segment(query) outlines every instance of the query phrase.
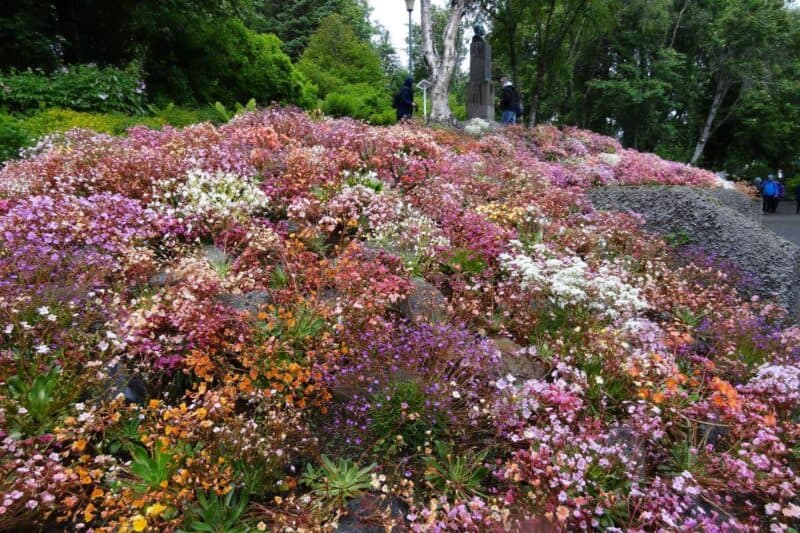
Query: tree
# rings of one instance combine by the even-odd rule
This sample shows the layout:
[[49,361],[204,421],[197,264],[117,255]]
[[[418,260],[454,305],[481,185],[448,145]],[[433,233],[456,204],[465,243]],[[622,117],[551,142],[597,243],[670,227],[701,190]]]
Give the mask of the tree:
[[703,156],[707,144],[713,133],[741,104],[745,96],[756,87],[770,83],[775,69],[781,59],[785,57],[781,45],[781,36],[786,35],[788,26],[787,12],[783,0],[710,0],[694,4],[691,8],[704,23],[702,29],[698,27],[695,32],[703,31],[704,38],[698,42],[698,54],[706,78],[713,88],[709,93],[710,99],[705,117],[690,163],[697,164]]
[[384,79],[381,59],[369,41],[361,40],[337,13],[324,18],[318,29],[312,36],[298,64],[298,69],[317,85],[321,97],[341,89],[348,84],[365,83],[383,87]]
[[369,20],[371,10],[365,0],[283,0],[279,2],[271,0],[260,0],[255,3],[254,9],[247,21],[248,26],[261,33],[274,33],[284,42],[284,50],[294,60],[299,59],[308,44],[310,37],[319,27],[321,21],[331,14],[339,14],[360,40],[369,40],[375,32]]
[[452,120],[452,114],[448,101],[449,89],[457,61],[457,42],[461,21],[469,9],[476,5],[472,0],[452,0],[446,11],[448,16],[446,25],[442,34],[441,47],[437,46],[434,36],[433,15],[431,0],[421,0],[421,24],[424,56],[430,72],[432,86],[430,91],[431,97],[431,120],[435,122],[447,122]]

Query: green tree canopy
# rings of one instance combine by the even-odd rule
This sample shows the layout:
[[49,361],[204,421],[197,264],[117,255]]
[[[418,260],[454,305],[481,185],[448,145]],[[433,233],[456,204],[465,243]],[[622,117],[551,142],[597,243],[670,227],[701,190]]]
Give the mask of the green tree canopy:
[[298,64],[298,69],[318,87],[320,96],[324,98],[328,94],[342,89],[346,85],[364,83],[379,87],[384,87],[384,76],[380,57],[370,42],[359,38],[340,15],[332,14],[325,18],[318,29],[312,36]]

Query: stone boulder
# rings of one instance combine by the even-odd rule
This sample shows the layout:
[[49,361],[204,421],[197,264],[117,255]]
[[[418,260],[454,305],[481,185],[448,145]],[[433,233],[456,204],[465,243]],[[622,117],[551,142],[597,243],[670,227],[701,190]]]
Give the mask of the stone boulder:
[[260,290],[256,290],[241,294],[226,293],[220,294],[214,297],[215,302],[221,303],[238,311],[243,312],[247,312],[253,314],[257,313],[262,307],[273,302],[272,298],[266,291]]
[[540,379],[546,375],[548,371],[541,362],[533,358],[525,352],[524,348],[509,338],[503,337],[492,337],[488,339],[490,343],[500,354],[500,361],[497,371],[498,377],[506,376],[510,374],[520,381],[524,381],[530,379]]
[[444,322],[447,318],[448,302],[442,293],[434,286],[422,278],[412,278],[413,289],[406,299],[399,304],[399,311],[401,315],[410,320],[416,320],[421,317],[431,322]]
[[368,493],[360,496],[349,502],[346,507],[347,515],[339,520],[339,524],[335,532],[340,533],[379,533],[404,531],[405,516],[408,511],[407,506],[401,501],[395,498],[376,494]]
[[733,262],[743,271],[755,275],[760,281],[759,294],[789,309],[795,321],[800,316],[800,248],[760,224],[759,204],[737,191],[708,189],[680,186],[647,186],[625,187],[598,187],[589,192],[589,196],[596,209],[639,213],[645,218],[647,230],[662,234],[682,232],[694,243],[710,253]]

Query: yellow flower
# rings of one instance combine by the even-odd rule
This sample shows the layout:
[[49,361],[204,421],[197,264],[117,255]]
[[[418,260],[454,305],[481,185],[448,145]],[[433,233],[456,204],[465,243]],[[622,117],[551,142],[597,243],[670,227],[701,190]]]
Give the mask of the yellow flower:
[[159,503],[155,503],[147,508],[146,512],[146,516],[158,516],[162,514],[166,510],[166,506]]
[[132,523],[134,531],[141,532],[145,530],[148,524],[146,518],[140,515],[136,515],[132,517]]

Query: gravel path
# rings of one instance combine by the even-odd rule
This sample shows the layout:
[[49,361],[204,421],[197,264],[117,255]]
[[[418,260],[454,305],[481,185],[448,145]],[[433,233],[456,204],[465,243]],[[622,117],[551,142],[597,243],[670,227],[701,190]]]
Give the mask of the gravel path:
[[794,201],[785,201],[780,203],[776,214],[764,214],[761,218],[762,223],[779,235],[792,242],[800,246],[800,215],[795,214],[796,205]]

